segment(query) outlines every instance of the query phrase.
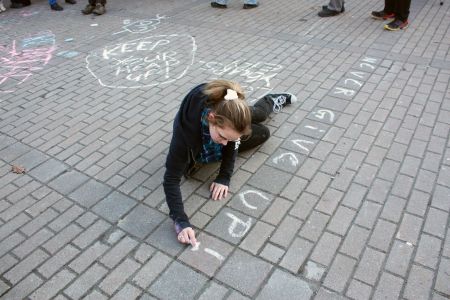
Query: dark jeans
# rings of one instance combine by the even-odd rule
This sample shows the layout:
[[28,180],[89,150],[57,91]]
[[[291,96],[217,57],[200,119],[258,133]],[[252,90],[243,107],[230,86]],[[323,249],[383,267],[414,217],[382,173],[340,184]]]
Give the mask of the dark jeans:
[[408,19],[411,0],[385,0],[385,3],[384,12],[389,13],[393,13],[395,14],[395,18],[400,20],[403,22],[407,20]]
[[270,132],[268,128],[264,125],[258,123],[265,121],[269,115],[273,110],[273,101],[267,97],[263,97],[256,102],[254,106],[251,107],[252,117],[252,134],[248,137],[243,137],[241,143],[239,147],[239,151],[245,151],[251,149],[260,145],[264,143],[270,136]]
[[[97,2],[97,1],[97,0],[89,0],[89,4],[93,6],[95,6]],[[98,1],[98,3],[99,2],[103,5],[106,5],[106,0],[102,0],[100,1]]]

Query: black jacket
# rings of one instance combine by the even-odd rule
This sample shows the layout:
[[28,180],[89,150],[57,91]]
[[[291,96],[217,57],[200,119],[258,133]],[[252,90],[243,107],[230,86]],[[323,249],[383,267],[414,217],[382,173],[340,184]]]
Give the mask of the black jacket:
[[[200,151],[202,146],[201,121],[201,116],[203,109],[207,107],[206,101],[208,97],[202,92],[206,84],[201,84],[190,91],[183,100],[174,121],[172,138],[166,162],[166,170],[163,184],[167,203],[170,210],[170,217],[183,228],[190,227],[189,219],[185,213],[182,198],[180,187],[181,178]],[[229,142],[223,147],[222,154],[222,160],[219,173],[214,182],[220,183],[228,186],[233,172],[234,164],[237,153],[235,142]]]

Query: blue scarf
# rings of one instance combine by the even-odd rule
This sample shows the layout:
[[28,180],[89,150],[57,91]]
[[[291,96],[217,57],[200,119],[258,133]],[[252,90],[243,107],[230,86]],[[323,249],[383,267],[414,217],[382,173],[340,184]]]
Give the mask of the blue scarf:
[[209,127],[209,123],[207,117],[210,109],[206,108],[202,111],[201,120],[202,147],[200,152],[195,159],[197,162],[206,164],[208,163],[220,161],[222,158],[222,151],[223,145],[215,143],[212,139],[210,134]]

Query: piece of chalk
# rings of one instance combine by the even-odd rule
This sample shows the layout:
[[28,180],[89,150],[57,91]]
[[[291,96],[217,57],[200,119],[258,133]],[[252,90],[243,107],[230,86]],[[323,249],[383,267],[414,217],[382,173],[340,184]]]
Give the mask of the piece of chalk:
[[194,245],[196,246],[192,246],[191,251],[197,251],[199,249],[200,243],[201,242],[198,242]]
[[94,23],[89,26],[93,27],[98,26],[98,24],[96,23]]
[[64,40],[66,41],[64,42],[70,42],[75,40],[72,38],[68,38]]

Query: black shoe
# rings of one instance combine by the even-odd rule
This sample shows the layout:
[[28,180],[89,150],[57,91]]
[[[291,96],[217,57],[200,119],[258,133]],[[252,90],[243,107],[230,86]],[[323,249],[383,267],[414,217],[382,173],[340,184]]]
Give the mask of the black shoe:
[[243,9],[250,9],[258,7],[258,4],[244,4],[243,7]]
[[297,102],[297,97],[294,95],[290,93],[281,93],[277,94],[267,94],[265,97],[269,98],[273,103],[273,111],[277,113],[281,111],[282,108],[293,103]]
[[211,7],[217,8],[221,8],[223,9],[227,8],[227,5],[220,4],[215,2],[211,2]]
[[383,10],[384,11],[372,11],[371,13],[371,17],[378,20],[384,20],[393,19],[395,18],[395,14],[393,13],[387,13]]
[[328,17],[335,16],[339,14],[340,14],[340,12],[328,9],[327,7],[321,9],[323,10],[319,12],[318,15],[320,17]]
[[10,8],[16,9],[21,8],[22,8],[25,6],[21,3],[12,2],[10,6]]
[[[345,8],[343,4],[340,12],[342,13],[345,12]],[[323,4],[322,9],[327,9],[328,7],[328,5],[324,5]]]
[[51,9],[57,11],[62,11],[63,9],[63,7],[62,7],[57,3],[50,5]]
[[395,19],[395,20],[385,25],[384,24],[384,29],[391,31],[396,31],[404,29],[406,29],[408,26],[409,25],[408,20],[404,21],[398,20],[400,19]]
[[65,0],[66,3],[72,4],[76,4],[77,3],[76,0]]

